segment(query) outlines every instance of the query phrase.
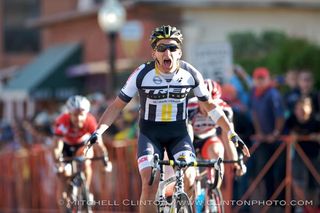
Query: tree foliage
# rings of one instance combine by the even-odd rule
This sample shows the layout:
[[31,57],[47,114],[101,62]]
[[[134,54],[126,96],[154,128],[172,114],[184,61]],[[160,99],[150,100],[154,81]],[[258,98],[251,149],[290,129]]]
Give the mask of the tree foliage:
[[283,74],[290,69],[310,69],[314,74],[317,86],[320,86],[320,48],[319,46],[304,39],[289,37],[283,33],[274,31],[267,31],[260,34],[255,34],[251,32],[237,32],[229,35],[229,40],[233,48],[234,58],[235,62],[243,66],[247,71],[251,73],[253,69],[259,66],[264,66],[270,69],[272,74]]

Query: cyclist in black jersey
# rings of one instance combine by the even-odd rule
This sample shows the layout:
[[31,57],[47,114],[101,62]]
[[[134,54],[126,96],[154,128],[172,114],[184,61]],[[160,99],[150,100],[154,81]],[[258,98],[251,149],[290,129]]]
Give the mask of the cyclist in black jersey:
[[[140,97],[140,129],[138,141],[138,163],[140,174],[142,181],[142,191],[140,199],[143,203],[154,199],[158,184],[148,185],[153,157],[153,153],[158,153],[162,159],[165,149],[171,159],[180,160],[182,159],[188,162],[195,160],[195,154],[191,139],[187,130],[187,95],[192,90],[197,97],[201,105],[208,111],[208,115],[228,134],[229,139],[241,146],[245,155],[250,156],[249,151],[242,141],[234,131],[228,120],[220,107],[213,102],[210,97],[202,76],[200,72],[187,62],[181,60],[182,54],[181,46],[183,38],[181,32],[175,27],[167,25],[156,28],[152,33],[150,39],[153,61],[143,64],[133,72],[122,89],[119,94],[113,102],[105,111],[99,121],[98,128],[89,140],[91,144],[95,143],[97,137],[106,131],[130,100],[138,93]],[[140,212],[156,212],[155,205],[140,205]]]

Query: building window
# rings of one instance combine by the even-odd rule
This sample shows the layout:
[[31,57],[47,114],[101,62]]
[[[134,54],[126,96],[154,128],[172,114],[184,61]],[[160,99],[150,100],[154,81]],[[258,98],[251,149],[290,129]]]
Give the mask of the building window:
[[39,51],[40,47],[40,33],[39,29],[31,28],[26,27],[26,21],[30,18],[35,18],[40,16],[40,0],[3,0],[3,4],[4,8],[3,13],[3,31],[4,35],[3,36],[4,51],[8,53],[35,52]]

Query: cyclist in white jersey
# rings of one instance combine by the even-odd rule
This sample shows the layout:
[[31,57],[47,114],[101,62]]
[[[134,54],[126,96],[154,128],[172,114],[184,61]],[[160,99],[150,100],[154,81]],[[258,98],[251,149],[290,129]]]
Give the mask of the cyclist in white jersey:
[[[192,97],[194,98],[189,99],[187,109],[188,107],[188,113],[189,123],[191,126],[190,131],[192,131],[193,139],[194,139],[193,144],[196,151],[199,156],[204,159],[215,159],[219,157],[224,158],[226,153],[227,158],[232,159],[237,158],[238,154],[235,146],[229,141],[226,132],[221,132],[219,126],[208,116],[206,111],[199,105],[199,101],[196,97]],[[221,107],[229,121],[233,124],[233,113],[232,109],[226,102],[221,99],[221,88],[219,83],[210,79],[204,79],[205,83],[210,94],[214,102]],[[235,162],[234,167],[237,175],[243,175],[246,168],[242,168]],[[222,166],[223,169],[223,163]]]
[[[134,71],[128,79],[126,83],[114,101],[104,112],[98,124],[98,128],[89,140],[91,144],[95,143],[97,137],[105,132],[132,98],[138,93],[140,97],[140,126],[138,142],[138,160],[139,170],[142,182],[141,203],[154,200],[158,184],[148,185],[153,157],[153,153],[158,153],[161,158],[163,158],[164,149],[168,152],[169,157],[176,160],[183,159],[188,162],[195,160],[195,154],[191,139],[187,130],[187,96],[191,89],[200,101],[199,103],[208,111],[208,115],[228,134],[230,140],[241,145],[246,155],[250,155],[247,148],[235,132],[220,107],[211,101],[208,91],[204,83],[201,73],[192,66],[186,62],[181,60],[182,54],[181,46],[183,38],[181,32],[176,28],[168,25],[156,28],[152,33],[150,39],[153,61],[143,64]],[[152,205],[140,205],[140,212],[156,212],[156,206],[151,202],[147,202]]]

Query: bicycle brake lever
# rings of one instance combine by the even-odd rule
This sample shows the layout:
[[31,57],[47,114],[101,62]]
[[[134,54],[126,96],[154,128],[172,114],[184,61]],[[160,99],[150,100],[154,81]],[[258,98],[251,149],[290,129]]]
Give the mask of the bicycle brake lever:
[[237,142],[237,146],[239,149],[240,151],[241,149],[242,154],[243,154],[248,157],[250,157],[250,152],[248,148],[242,140],[238,140]]
[[89,142],[87,142],[84,149],[84,156],[87,157],[88,150],[92,147],[92,143],[91,145]]
[[220,162],[221,164],[220,159],[222,158],[218,158],[218,159],[214,164],[214,169],[218,171],[220,170]]

